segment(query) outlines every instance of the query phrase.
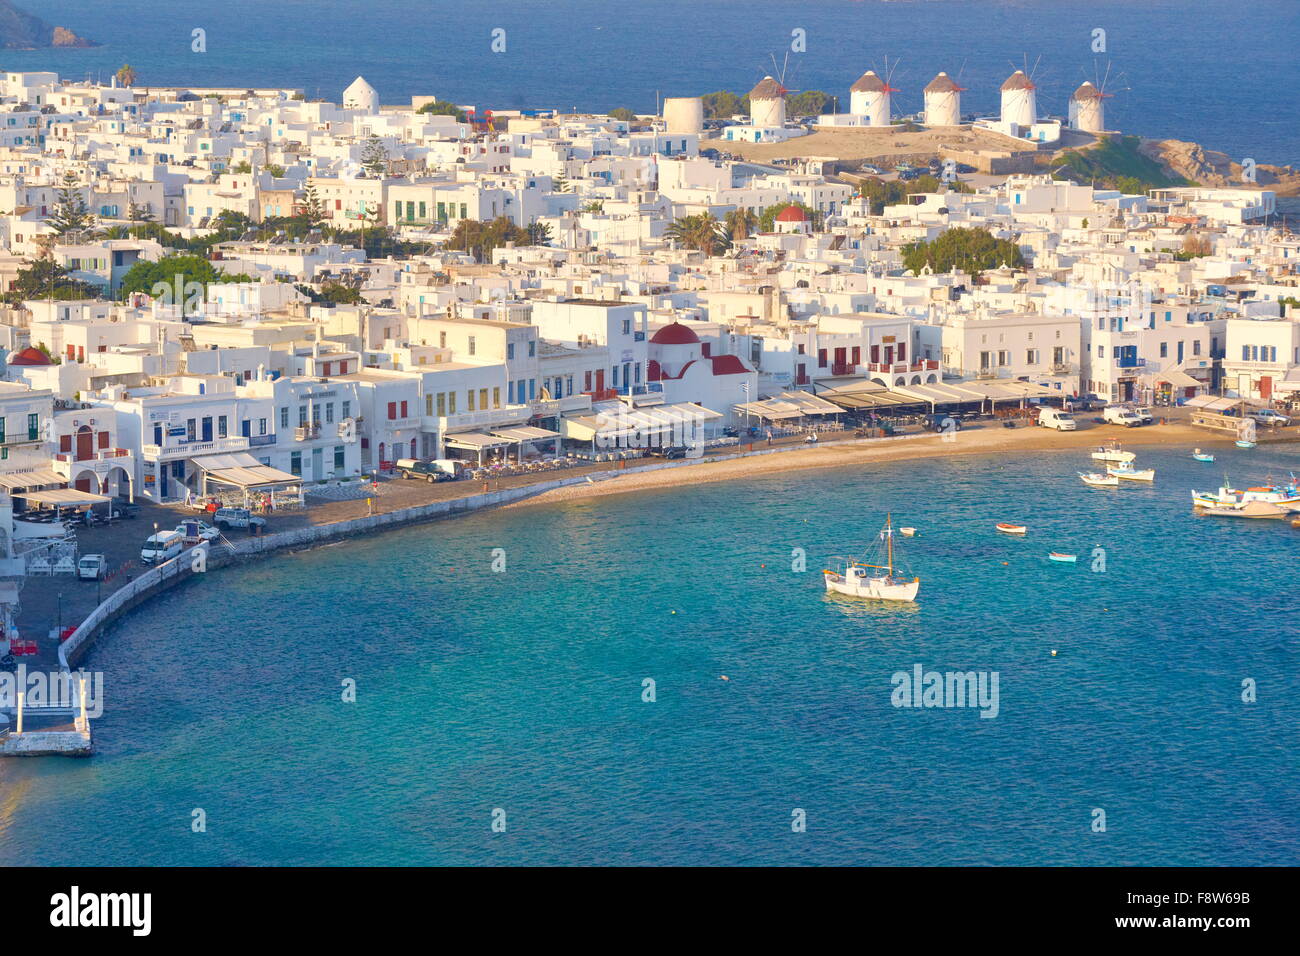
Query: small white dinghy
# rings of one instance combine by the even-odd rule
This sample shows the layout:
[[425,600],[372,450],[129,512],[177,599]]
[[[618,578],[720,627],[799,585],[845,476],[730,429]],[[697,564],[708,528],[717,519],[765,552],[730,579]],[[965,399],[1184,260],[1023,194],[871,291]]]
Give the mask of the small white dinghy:
[[914,527],[901,527],[897,530],[904,536],[909,537],[914,537],[918,534]]
[[1118,487],[1119,479],[1109,474],[1080,472],[1079,476],[1084,483],[1092,487]]
[[894,536],[891,518],[887,518],[886,524],[879,537],[886,543],[886,563],[882,565],[850,560],[846,562],[843,572],[823,571],[825,586],[827,591],[854,597],[891,601],[914,602],[919,589],[919,577],[904,578],[896,575],[894,560]]
[[1108,466],[1107,474],[1119,479],[1154,482],[1155,469],[1135,469],[1129,464],[1118,466]]
[[1028,533],[1026,526],[1003,522],[996,525],[996,530],[1005,534],[1018,535],[1022,536]]

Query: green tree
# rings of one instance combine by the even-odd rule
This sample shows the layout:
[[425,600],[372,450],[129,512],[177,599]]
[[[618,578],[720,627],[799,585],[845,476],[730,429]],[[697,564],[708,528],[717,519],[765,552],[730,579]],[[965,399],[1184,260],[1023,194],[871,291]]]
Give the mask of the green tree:
[[360,162],[362,166],[372,178],[382,178],[387,169],[388,153],[381,140],[377,135],[372,135],[367,140],[362,150]]
[[99,294],[99,287],[72,278],[68,270],[50,256],[46,255],[28,262],[26,266],[19,269],[10,289],[4,294],[3,299],[13,306],[25,301],[43,299],[66,300],[97,298]]
[[320,198],[314,186],[309,185],[304,189],[303,204],[303,214],[310,226],[314,228],[320,225],[325,219],[325,204]]
[[452,116],[459,122],[463,123],[468,121],[466,112],[455,104],[447,101],[435,99],[435,100],[420,107],[417,112],[423,114]]
[[264,171],[266,172],[276,179],[283,178],[285,174],[285,170],[283,166],[276,164],[269,164],[263,167]]
[[808,215],[812,227],[815,231],[821,228],[823,218],[822,214],[803,203],[796,201],[775,204],[765,208],[759,214],[759,225],[762,232],[774,232],[776,217],[787,208],[793,206],[800,208]]
[[614,119],[628,122],[632,122],[637,119],[637,115],[630,109],[623,107],[619,107],[609,111],[607,115]]
[[252,167],[250,162],[246,160],[238,163],[230,168],[229,172],[239,174],[251,174],[252,170]]
[[700,214],[681,217],[672,222],[666,231],[666,236],[686,248],[697,250],[708,256],[720,255],[729,245],[730,239],[724,225],[708,212]]
[[155,287],[162,285],[170,290],[168,294],[174,298],[178,288],[183,296],[189,294],[186,290],[191,282],[199,283],[206,290],[207,286],[214,283],[249,282],[253,280],[246,274],[231,274],[220,271],[207,259],[192,255],[179,254],[166,256],[154,262],[138,261],[123,277],[118,294],[123,297],[135,292],[142,292],[156,296]]
[[357,289],[334,280],[328,280],[322,284],[319,292],[308,285],[296,284],[295,288],[310,298],[313,303],[354,304],[361,304],[364,300],[361,292]]
[[64,175],[61,185],[57,191],[54,212],[46,221],[58,236],[82,232],[90,228],[95,220],[79,187],[77,178],[73,173],[69,172]]
[[490,261],[492,250],[510,241],[528,241],[529,237],[527,230],[518,227],[507,217],[502,216],[490,221],[463,219],[459,221],[451,237],[445,245],[449,249],[470,252],[480,262]]
[[550,242],[552,238],[552,231],[551,226],[547,223],[534,221],[527,226],[525,230],[529,245],[544,245]]
[[729,118],[735,115],[749,113],[749,103],[748,96],[739,96],[727,90],[721,90],[716,92],[703,95],[701,98],[706,118]]
[[982,271],[1004,265],[1014,268],[1022,268],[1025,262],[1019,246],[1011,240],[997,239],[987,230],[979,228],[949,228],[931,241],[921,241],[903,246],[903,266],[917,274],[927,267],[934,273],[947,273],[957,268],[976,276]]
[[724,225],[732,241],[741,241],[747,239],[752,235],[759,225],[759,217],[751,210],[743,208],[738,208],[727,213],[724,217]]
[[116,73],[116,77],[119,85],[125,87],[131,87],[135,84],[137,76],[133,68],[125,62]]
[[826,113],[833,100],[831,95],[819,90],[804,90],[787,97],[787,113],[791,116],[819,116]]

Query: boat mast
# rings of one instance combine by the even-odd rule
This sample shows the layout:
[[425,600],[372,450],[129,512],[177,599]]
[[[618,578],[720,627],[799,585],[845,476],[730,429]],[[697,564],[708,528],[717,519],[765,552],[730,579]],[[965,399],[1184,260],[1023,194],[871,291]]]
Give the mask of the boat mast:
[[893,578],[893,554],[892,531],[892,514],[887,514],[886,534],[887,538],[888,564],[888,572],[890,577]]

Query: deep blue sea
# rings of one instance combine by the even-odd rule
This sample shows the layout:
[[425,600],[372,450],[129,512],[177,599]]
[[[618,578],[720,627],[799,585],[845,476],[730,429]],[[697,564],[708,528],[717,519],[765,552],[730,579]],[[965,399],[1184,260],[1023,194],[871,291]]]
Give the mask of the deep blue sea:
[[[1214,486],[1227,469],[1238,485],[1300,466],[1295,447],[1221,452],[1216,466],[1192,462],[1188,448],[1141,452],[1139,462],[1157,468],[1156,484],[1095,491],[1078,482],[1083,452],[876,464],[486,513],[215,572],[130,614],[102,638],[87,664],[106,673],[108,704],[92,760],[0,761],[0,864],[87,864],[1296,864],[1300,857],[1296,574],[1300,535],[1283,522],[1194,518],[1188,490]],[[859,551],[889,512],[921,535],[899,541],[900,554],[924,583],[915,608],[827,598],[818,573],[830,555]],[[923,668],[998,672],[1000,713],[985,720],[973,709],[894,708],[892,674]],[[1006,538],[992,527],[1009,518],[1029,525],[1027,539]],[[1047,562],[1051,549],[1079,553],[1077,567]],[[792,571],[793,548],[807,552],[807,572]],[[793,810],[806,811],[807,832],[792,832]],[[191,832],[194,809],[206,812],[206,833]],[[505,549],[505,571],[492,572],[492,548]],[[1105,571],[1092,571],[1093,548],[1106,549]],[[1094,809],[1106,811],[1106,832],[1091,831]],[[1244,679],[1258,686],[1255,703],[1241,701]],[[356,681],[356,702],[342,702],[344,680]],[[505,833],[491,830],[494,810],[505,811]],[[643,701],[644,679],[654,679],[656,700]]]
[[[430,94],[487,108],[545,107],[653,111],[657,92],[667,96],[695,95],[723,88],[744,92],[785,60],[797,28],[806,32],[806,53],[791,53],[785,83],[792,89],[821,89],[847,99],[849,86],[868,68],[892,70],[896,109],[913,113],[922,107],[921,90],[937,71],[946,70],[966,88],[964,111],[996,111],[999,85],[1014,68],[1029,66],[1039,88],[1039,111],[1063,115],[1073,88],[1108,76],[1107,119],[1120,129],[1149,136],[1190,139],[1258,162],[1300,163],[1294,97],[1300,78],[1295,42],[1300,35],[1300,4],[1292,0],[720,0],[500,0],[480,4],[455,0],[170,0],[18,0],[34,13],[103,44],[99,49],[0,53],[4,70],[52,69],[70,77],[108,76],[128,60],[143,84],[294,87],[337,101],[356,74],[364,74],[387,103],[409,102],[411,94]],[[206,53],[191,53],[192,30],[206,30]],[[505,30],[505,53],[492,53],[492,30]],[[1093,53],[1095,30],[1105,30],[1105,52]]]

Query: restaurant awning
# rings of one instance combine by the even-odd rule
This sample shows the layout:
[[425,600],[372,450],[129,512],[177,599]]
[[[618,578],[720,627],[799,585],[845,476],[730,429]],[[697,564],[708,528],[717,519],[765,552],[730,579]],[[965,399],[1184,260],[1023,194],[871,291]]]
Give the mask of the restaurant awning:
[[261,467],[260,462],[248,453],[230,453],[202,456],[191,459],[194,464],[203,470],[211,472],[224,469]]
[[1186,407],[1203,409],[1207,411],[1220,412],[1225,412],[1243,405],[1254,407],[1265,407],[1268,403],[1260,400],[1245,398],[1218,397],[1210,395],[1201,395],[1189,399],[1184,403]]
[[208,472],[204,477],[206,481],[235,486],[244,489],[301,483],[302,478],[275,468],[255,463],[252,467],[224,468]]
[[1180,370],[1170,370],[1165,372],[1153,373],[1146,378],[1152,383],[1157,385],[1163,383],[1182,388],[1193,387],[1203,387],[1206,383],[1200,381]]
[[486,434],[471,432],[446,435],[445,441],[446,445],[453,447],[476,451],[481,449],[506,446],[513,443],[513,440]]
[[65,484],[68,479],[54,471],[52,468],[42,467],[27,471],[11,472],[0,474],[0,486],[10,489],[17,488],[29,488],[49,484]]
[[512,428],[494,430],[490,435],[513,442],[520,442],[556,439],[560,433],[532,426],[520,426]]
[[111,501],[110,497],[96,493],[65,488],[26,492],[16,495],[32,502],[49,507],[75,507],[96,504]]

